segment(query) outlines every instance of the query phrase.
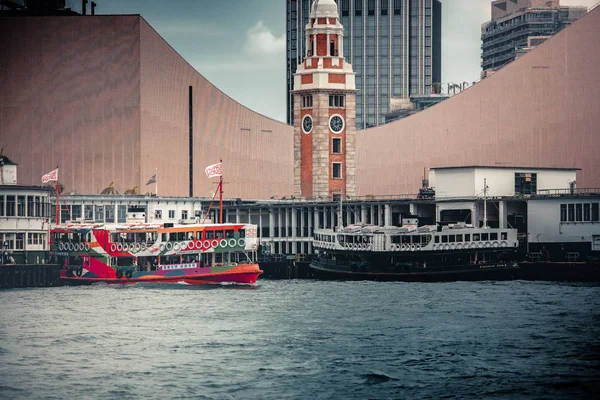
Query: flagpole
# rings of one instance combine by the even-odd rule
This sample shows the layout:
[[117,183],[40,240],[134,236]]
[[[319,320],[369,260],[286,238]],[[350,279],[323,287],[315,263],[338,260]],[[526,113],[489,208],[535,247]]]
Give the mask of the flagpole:
[[158,181],[157,168],[155,168],[155,195],[158,196],[158,183],[157,183]]
[[56,205],[55,209],[56,219],[56,225],[60,224],[59,223],[59,186],[58,169],[58,165],[57,168],[57,176],[55,189],[56,195]]
[[[222,209],[223,181],[223,174],[221,170],[221,172],[219,185],[220,199],[220,206],[219,223],[223,224],[222,210],[224,209]],[[220,159],[220,163],[222,164],[222,159]]]

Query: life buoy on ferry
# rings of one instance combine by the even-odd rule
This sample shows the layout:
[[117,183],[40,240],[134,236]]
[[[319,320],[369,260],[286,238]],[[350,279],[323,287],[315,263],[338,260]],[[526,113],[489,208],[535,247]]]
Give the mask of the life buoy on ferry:
[[483,242],[479,242],[478,245],[479,248],[483,248],[484,246]]
[[188,246],[189,245],[185,242],[181,242],[180,244],[180,248],[182,252],[183,251],[187,250]]
[[228,243],[230,247],[235,247],[237,244],[236,240],[234,239],[229,239]]
[[142,251],[146,251],[147,250],[147,246],[146,242],[141,242],[141,249]]
[[450,249],[454,250],[455,248],[455,244],[453,243],[451,244],[450,245]]
[[507,243],[506,241],[502,241],[500,245],[502,247],[507,247]]
[[116,243],[112,243],[111,246],[111,250],[112,252],[116,252],[117,248],[117,247]]
[[159,246],[159,251],[162,252],[165,250],[165,245],[162,243],[160,243]]
[[130,279],[132,276],[132,272],[131,270],[127,270],[125,273],[126,278]]
[[117,246],[117,250],[120,252],[124,251],[123,250],[123,245],[122,243],[118,243]]
[[167,251],[171,251],[173,248],[173,243],[169,242],[167,242],[165,246],[165,247]]
[[140,252],[141,250],[141,244],[138,242],[137,241],[134,245],[135,252]]
[[210,246],[210,242],[207,240],[206,239],[203,243],[203,247],[208,249]]
[[85,251],[90,251],[91,247],[90,247],[89,243],[86,243],[85,246]]
[[420,250],[421,249],[421,245],[420,244],[416,244],[415,247],[416,250]]
[[490,248],[491,247],[491,243],[490,242],[486,242],[485,245],[486,248]]
[[63,243],[59,243],[58,247],[60,251],[64,250],[64,246]]
[[216,247],[218,246],[219,242],[216,240],[212,240],[211,243],[211,247],[215,248]]
[[457,243],[456,245],[456,249],[461,249],[462,248],[462,244],[461,243]]
[[202,244],[201,241],[196,241],[194,244],[194,248],[199,250],[200,249],[202,248]]
[[227,246],[227,241],[225,238],[223,241],[222,239],[219,243],[219,247],[224,248],[228,247]]
[[175,242],[172,246],[173,250],[175,251],[179,251],[180,249],[180,244],[177,242]]
[[240,238],[239,240],[238,238],[238,245],[242,247],[245,247],[246,243],[244,238]]
[[494,248],[498,248],[499,247],[499,243],[496,241],[495,242],[494,241],[492,245]]

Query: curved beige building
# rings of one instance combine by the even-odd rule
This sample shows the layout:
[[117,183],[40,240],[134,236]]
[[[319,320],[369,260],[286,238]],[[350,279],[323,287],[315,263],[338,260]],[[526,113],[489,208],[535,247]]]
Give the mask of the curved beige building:
[[[293,191],[293,128],[258,114],[234,101],[211,84],[190,65],[139,15],[115,16],[0,17],[0,145],[19,166],[19,184],[39,184],[42,175],[59,166],[59,177],[67,192],[98,193],[112,182],[120,192],[137,185],[142,193],[154,190],[154,185],[145,185],[158,167],[158,190],[160,195],[189,196],[191,185],[193,196],[210,196],[213,180],[206,177],[203,168],[223,158],[227,197],[258,198],[289,196]],[[190,183],[189,86],[192,90],[193,129],[192,142],[193,176]]]
[[358,195],[417,193],[424,168],[473,165],[582,168],[578,173],[577,187],[600,187],[600,65],[600,6],[525,55],[463,92],[441,103],[407,118],[383,126],[357,132],[357,163],[356,182]]
[[[202,170],[222,158],[227,184],[226,197],[265,199],[292,195],[294,188],[294,153],[293,128],[256,113],[229,98],[199,74],[160,37],[141,16],[0,17],[0,148],[19,165],[19,184],[39,184],[42,175],[60,166],[59,176],[67,192],[95,194],[113,182],[120,192],[137,185],[143,193],[155,187],[144,185],[158,167],[159,195],[188,196],[208,197],[213,186]],[[462,93],[424,111],[388,125],[356,132],[356,190],[358,195],[417,193],[424,168],[472,165],[581,168],[577,181],[578,188],[600,186],[600,69],[600,6],[522,57]],[[192,87],[193,134],[190,147],[189,112],[189,88]]]

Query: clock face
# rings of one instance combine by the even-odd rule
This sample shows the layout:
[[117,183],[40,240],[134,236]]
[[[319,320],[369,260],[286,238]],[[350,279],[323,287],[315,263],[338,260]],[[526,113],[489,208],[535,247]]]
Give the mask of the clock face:
[[339,115],[335,114],[330,119],[329,125],[332,132],[337,133],[341,132],[344,128],[344,122],[343,118]]
[[309,134],[312,131],[313,123],[312,117],[309,115],[305,115],[302,121],[302,129],[305,134]]

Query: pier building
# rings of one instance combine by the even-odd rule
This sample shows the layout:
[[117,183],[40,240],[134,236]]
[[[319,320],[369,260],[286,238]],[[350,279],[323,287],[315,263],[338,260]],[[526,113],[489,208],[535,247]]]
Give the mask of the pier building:
[[[252,200],[294,196],[294,127],[270,119],[252,111],[223,94],[190,65],[139,15],[51,16],[0,16],[0,70],[0,143],[20,168],[19,181],[24,185],[36,185],[43,174],[59,165],[66,193],[94,194],[112,182],[120,192],[136,186],[143,188],[158,167],[159,194],[166,196],[209,197],[213,182],[201,175],[202,168],[223,159],[229,197]],[[526,54],[461,93],[413,115],[385,125],[356,132],[355,179],[357,197],[418,193],[422,169],[470,165],[525,165],[533,167],[579,168],[578,187],[596,187],[600,182],[600,134],[600,97],[591,82],[600,81],[600,45],[600,7],[595,8]]]

